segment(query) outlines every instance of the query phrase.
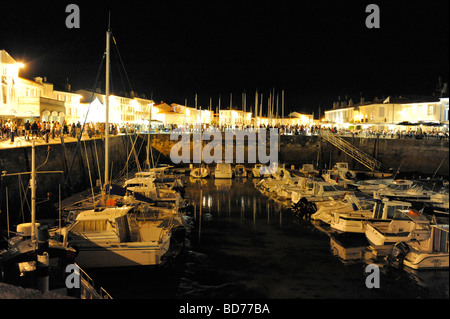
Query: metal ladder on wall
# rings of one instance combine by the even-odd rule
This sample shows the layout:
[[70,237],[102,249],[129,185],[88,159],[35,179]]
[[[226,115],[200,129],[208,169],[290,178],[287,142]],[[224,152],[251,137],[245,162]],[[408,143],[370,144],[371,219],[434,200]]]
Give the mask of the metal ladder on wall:
[[327,130],[320,130],[320,136],[330,143],[350,156],[359,162],[363,165],[367,167],[372,171],[377,170],[381,167],[381,162],[363,152],[345,140],[339,137]]

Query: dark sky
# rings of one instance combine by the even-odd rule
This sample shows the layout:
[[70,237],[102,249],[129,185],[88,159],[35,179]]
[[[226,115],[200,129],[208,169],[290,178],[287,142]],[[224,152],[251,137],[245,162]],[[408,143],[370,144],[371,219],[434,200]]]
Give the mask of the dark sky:
[[[273,86],[278,93],[285,89],[286,109],[313,112],[330,108],[333,102],[350,96],[356,102],[361,95],[367,99],[392,95],[430,95],[436,87],[440,76],[444,82],[448,82],[449,32],[449,0],[409,1],[362,1],[143,1],[116,1],[55,1],[10,1],[2,4],[0,15],[0,47],[27,66],[20,73],[24,77],[44,76],[57,87],[62,87],[68,77],[73,89],[92,88],[104,49],[109,9],[111,13],[111,27],[124,65],[134,91],[170,103],[183,103],[187,97],[189,106],[193,106],[196,91],[200,105],[207,106],[211,96],[216,105],[220,93],[223,106],[229,106],[229,95],[233,92],[233,106],[241,107],[241,93],[246,90],[248,98],[247,105],[253,104],[256,87],[266,97]],[[129,91],[130,87],[113,49],[112,68],[114,92]],[[381,29],[368,29],[365,24],[366,16],[365,7],[371,3],[379,4]],[[80,9],[80,29],[66,29],[66,5],[76,2]],[[104,72],[100,78],[104,88]]]

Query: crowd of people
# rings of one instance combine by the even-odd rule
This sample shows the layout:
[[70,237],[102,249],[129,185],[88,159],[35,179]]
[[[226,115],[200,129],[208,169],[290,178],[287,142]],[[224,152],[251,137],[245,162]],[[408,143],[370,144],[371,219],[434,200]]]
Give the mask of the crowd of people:
[[[96,123],[90,122],[85,124],[84,129],[82,123],[78,122],[68,123],[65,121],[61,123],[57,121],[43,121],[41,122],[37,120],[32,121],[28,120],[21,124],[19,124],[15,121],[8,120],[6,121],[0,121],[0,138],[14,140],[15,137],[22,137],[26,140],[39,139],[53,139],[62,137],[78,137],[82,133],[91,137],[104,135],[105,131],[105,123]],[[111,123],[109,132],[114,135],[119,133],[124,128],[130,131],[134,129],[134,125],[126,125],[120,126],[114,123]]]
[[[165,130],[167,133],[177,129],[188,132],[205,131],[212,131],[229,132],[241,130],[248,130],[265,129],[268,131],[273,128],[277,129],[280,135],[319,135],[321,131],[326,130],[334,134],[342,136],[349,136],[375,138],[389,138],[432,139],[449,139],[449,133],[448,128],[444,129],[436,127],[426,127],[425,129],[419,126],[406,128],[403,126],[398,126],[393,129],[377,129],[373,128],[359,129],[353,129],[339,128],[327,125],[305,125],[301,124],[289,125],[267,125],[263,124],[256,127],[253,125],[208,125],[196,125],[178,126],[175,124],[169,124]],[[154,132],[161,132],[161,130],[154,130]]]
[[[327,130],[334,134],[342,136],[372,137],[375,138],[391,138],[430,139],[449,139],[449,133],[448,128],[442,129],[444,127],[407,127],[397,126],[393,129],[376,129],[372,128],[362,129],[352,129],[340,128],[329,126],[296,124],[292,125],[279,124],[275,125],[267,125],[263,124],[255,127],[254,125],[223,125],[216,124],[208,125],[204,124],[200,125],[193,124],[185,125],[169,124],[163,125],[162,123],[152,127],[151,133],[169,133],[175,130],[191,133],[201,131],[218,132],[231,132],[239,130],[249,130],[264,129],[268,131],[273,128],[277,129],[280,135],[319,135],[322,130]],[[15,121],[9,120],[4,121],[0,119],[0,129],[1,139],[14,139],[14,137],[22,137],[26,140],[37,139],[43,139],[45,140],[63,137],[79,137],[82,131],[85,136],[93,137],[104,136],[105,132],[105,123],[95,122],[97,123],[90,122],[83,125],[80,121],[71,123],[52,121],[27,120],[20,124]],[[115,135],[121,133],[148,132],[147,126],[130,123],[110,123],[110,134]]]

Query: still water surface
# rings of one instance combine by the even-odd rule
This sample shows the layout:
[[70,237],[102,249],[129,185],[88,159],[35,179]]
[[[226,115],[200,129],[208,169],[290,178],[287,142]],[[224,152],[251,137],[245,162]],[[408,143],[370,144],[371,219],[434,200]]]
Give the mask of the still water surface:
[[[386,265],[383,259],[375,260],[366,252],[367,242],[363,236],[349,236],[331,237],[308,221],[296,218],[279,204],[259,193],[254,187],[252,179],[234,180],[217,180],[213,179],[191,180],[186,177],[186,196],[194,208],[193,216],[185,216],[189,226],[185,249],[175,262],[163,269],[103,270],[89,270],[89,274],[107,290],[115,299],[152,298],[180,298],[184,299],[211,298],[229,299],[234,298],[263,298],[274,299],[377,298],[382,299],[411,298],[434,299],[449,298],[449,270],[415,272],[396,269]],[[380,267],[380,288],[366,288],[366,265],[376,262]]]

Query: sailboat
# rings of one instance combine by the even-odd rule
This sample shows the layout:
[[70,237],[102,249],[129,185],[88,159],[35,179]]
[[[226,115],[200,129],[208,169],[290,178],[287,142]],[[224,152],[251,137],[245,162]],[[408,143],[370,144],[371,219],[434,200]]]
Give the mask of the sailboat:
[[[70,238],[69,242],[78,248],[78,263],[85,268],[100,268],[142,266],[156,266],[162,264],[166,258],[174,255],[183,244],[185,238],[175,236],[175,232],[183,234],[183,227],[177,207],[157,207],[145,202],[137,200],[129,196],[110,195],[107,200],[106,195],[109,182],[109,138],[108,129],[105,129],[105,182],[102,193],[101,205],[90,209],[84,209],[73,214],[71,219],[63,232],[65,239]],[[109,78],[110,44],[111,32],[109,26],[106,35],[106,120],[105,127],[109,128]]]

